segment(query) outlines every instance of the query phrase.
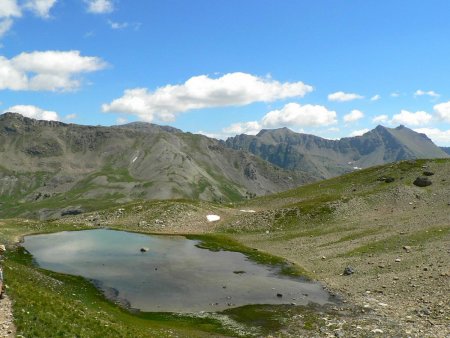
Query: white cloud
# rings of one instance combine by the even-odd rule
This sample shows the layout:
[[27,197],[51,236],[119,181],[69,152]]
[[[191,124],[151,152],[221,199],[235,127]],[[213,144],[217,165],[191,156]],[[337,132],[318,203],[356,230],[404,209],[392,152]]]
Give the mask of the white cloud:
[[373,96],[369,99],[372,101],[378,101],[381,97],[381,96],[377,94]]
[[439,94],[431,90],[429,91],[417,90],[414,94],[414,96],[424,96],[424,95],[437,98],[437,97],[441,96]]
[[178,113],[196,109],[231,106],[242,106],[257,102],[271,102],[281,99],[296,97],[302,97],[313,90],[312,87],[301,82],[283,83],[267,78],[263,78],[245,73],[238,72],[226,74],[218,78],[211,78],[205,75],[196,76],[189,79],[182,85],[167,85],[152,92],[145,88],[138,88],[125,90],[124,95],[108,104],[102,105],[102,111],[107,112],[114,112],[135,115],[142,120],[150,122],[156,119],[164,121],[173,121]]
[[393,92],[389,95],[392,97],[396,98],[400,96],[400,93],[396,92]]
[[24,8],[28,9],[35,13],[37,15],[43,18],[49,18],[50,14],[49,13],[52,7],[56,4],[57,0],[29,0],[25,3]]
[[352,132],[351,132],[349,136],[352,137],[357,136],[361,136],[371,130],[368,130],[370,129],[365,128],[360,130],[356,130]]
[[434,106],[433,108],[436,112],[439,118],[447,122],[450,122],[450,101],[442,103],[441,103]]
[[56,91],[74,90],[81,86],[80,74],[92,72],[102,69],[107,65],[100,58],[94,57],[81,56],[79,51],[36,51],[29,53],[22,53],[11,59],[0,56],[0,90],[8,89],[13,90]]
[[344,122],[348,123],[357,121],[364,117],[364,113],[359,110],[352,110],[350,113],[345,115],[343,119],[344,119]]
[[4,113],[9,112],[19,113],[20,114],[27,117],[42,120],[51,120],[58,121],[60,120],[59,116],[56,112],[44,110],[38,107],[31,105],[18,105],[10,107],[8,109],[4,110]]
[[[225,140],[226,138],[230,136],[231,135],[220,133],[214,133],[203,131],[200,131],[202,130],[196,132],[193,134],[198,134],[206,136],[210,138],[221,139]],[[235,133],[234,135],[231,136],[235,136]]]
[[13,24],[13,20],[9,18],[7,18],[3,20],[0,20],[0,38],[7,32],[9,31]]
[[77,114],[69,114],[65,116],[64,119],[67,120],[73,120],[77,118]]
[[424,111],[419,111],[414,113],[405,110],[401,110],[400,114],[395,114],[390,122],[393,124],[403,124],[413,126],[418,126],[422,125],[427,124],[432,121],[432,115],[431,115]]
[[336,112],[328,110],[326,107],[318,105],[312,105],[308,104],[303,106],[297,103],[287,103],[282,109],[269,112],[262,119],[262,126],[274,128],[274,127],[293,126],[299,127],[322,126],[326,126],[337,123]]
[[261,124],[257,121],[252,121],[248,122],[241,122],[235,123],[223,129],[223,132],[227,134],[234,135],[239,134],[256,135],[262,128]]
[[98,14],[103,14],[112,12],[114,10],[114,6],[112,0],[85,0],[85,1],[88,6],[87,11],[91,13]]
[[426,134],[434,143],[439,145],[442,146],[450,146],[450,130],[441,130],[437,128],[417,128],[419,129],[414,129],[415,132]]
[[108,19],[108,23],[112,29],[117,30],[124,29],[128,27],[130,25],[126,22],[116,22],[109,20]]
[[16,0],[1,0],[0,3],[0,18],[20,17],[22,15],[21,10]]
[[374,117],[372,120],[373,123],[386,123],[390,120],[389,119],[388,115],[382,114],[384,115],[379,115]]
[[129,121],[128,120],[127,118],[119,117],[116,120],[116,124],[121,125],[125,124]]
[[328,95],[328,100],[330,101],[343,102],[350,101],[363,98],[364,97],[360,95],[355,93],[347,93],[340,91]]
[[48,18],[51,9],[58,0],[25,0],[19,3],[17,0],[0,0],[0,37],[2,37],[12,26],[14,22],[13,18],[17,18],[22,16],[22,10],[29,10],[33,12],[37,15],[44,18]]

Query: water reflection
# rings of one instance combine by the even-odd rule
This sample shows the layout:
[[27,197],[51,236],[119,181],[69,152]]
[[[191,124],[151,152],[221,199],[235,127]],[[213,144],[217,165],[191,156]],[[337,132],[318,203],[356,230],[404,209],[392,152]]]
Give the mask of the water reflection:
[[[191,312],[202,311],[217,311],[232,307],[250,304],[279,304],[288,303],[305,304],[312,302],[323,304],[328,302],[329,296],[320,285],[278,275],[275,268],[253,263],[240,253],[223,251],[213,252],[195,247],[197,242],[178,236],[154,236],[118,231],[101,229],[95,230],[27,236],[23,245],[33,256],[41,267],[49,270],[81,276],[98,281],[97,285],[106,292],[115,289],[114,295],[127,301],[131,307],[145,311]],[[142,247],[149,248],[147,252],[139,252]]]

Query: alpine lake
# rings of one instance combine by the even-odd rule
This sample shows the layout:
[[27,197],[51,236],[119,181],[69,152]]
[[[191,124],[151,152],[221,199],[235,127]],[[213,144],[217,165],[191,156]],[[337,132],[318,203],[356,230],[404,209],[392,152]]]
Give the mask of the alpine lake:
[[246,305],[265,304],[278,305],[282,304],[301,305],[313,304],[324,305],[336,301],[319,283],[309,281],[301,277],[282,274],[281,267],[277,265],[268,265],[254,262],[242,253],[222,250],[213,251],[200,247],[200,240],[192,240],[182,236],[160,235],[151,235],[106,229],[94,230],[72,231],[25,236],[22,245],[32,256],[35,262],[40,268],[60,273],[81,276],[91,281],[111,300],[131,310],[149,312],[193,313],[202,312],[217,312]]

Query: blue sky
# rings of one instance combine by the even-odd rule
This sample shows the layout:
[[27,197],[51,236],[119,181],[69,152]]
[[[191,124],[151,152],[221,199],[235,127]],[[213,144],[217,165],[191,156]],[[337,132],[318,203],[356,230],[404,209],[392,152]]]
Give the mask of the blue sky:
[[336,138],[359,134],[380,124],[391,127],[401,124],[425,133],[439,145],[450,145],[450,2],[446,0],[414,1],[366,1],[338,0],[334,1],[216,0],[179,1],[105,0],[0,0],[0,112],[13,111],[41,119],[56,119],[66,122],[97,125],[115,125],[139,120],[175,126],[185,131],[198,132],[221,138],[240,133],[257,133],[260,129],[284,127],[329,138]]

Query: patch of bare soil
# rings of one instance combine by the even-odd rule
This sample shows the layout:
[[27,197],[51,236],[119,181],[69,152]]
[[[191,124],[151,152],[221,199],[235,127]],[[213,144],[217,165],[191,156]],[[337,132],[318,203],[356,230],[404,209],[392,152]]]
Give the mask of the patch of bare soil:
[[13,320],[12,307],[11,301],[8,296],[4,294],[2,299],[0,299],[0,337],[15,337],[15,332],[16,332]]

